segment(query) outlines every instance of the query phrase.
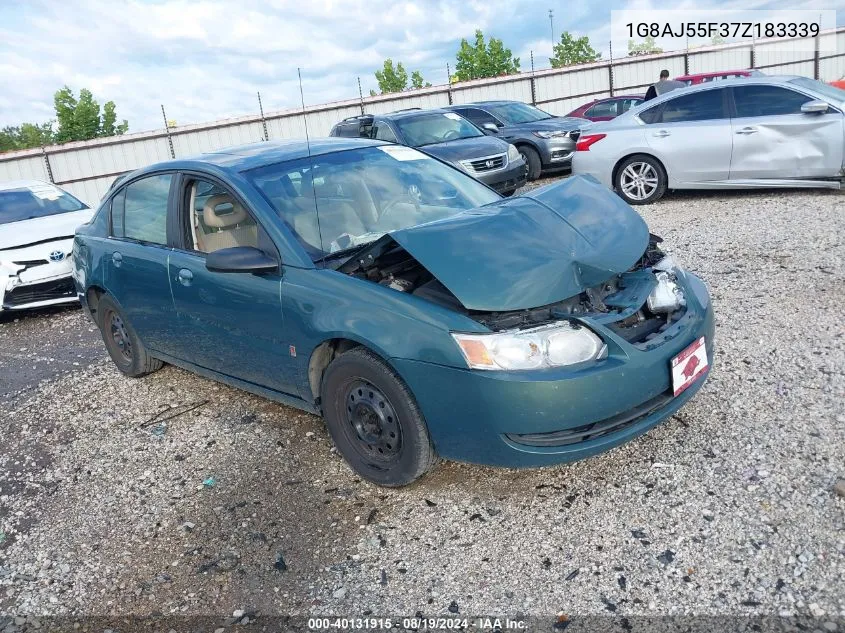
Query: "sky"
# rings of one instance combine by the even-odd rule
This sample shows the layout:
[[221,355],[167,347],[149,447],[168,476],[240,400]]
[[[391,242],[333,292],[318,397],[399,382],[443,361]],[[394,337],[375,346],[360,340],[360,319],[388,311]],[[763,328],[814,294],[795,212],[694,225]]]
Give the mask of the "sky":
[[[160,105],[165,105],[167,117],[180,125],[258,113],[256,92],[260,90],[265,112],[299,106],[297,67],[302,69],[305,104],[309,105],[358,97],[358,76],[365,95],[378,86],[373,74],[387,57],[402,62],[409,74],[418,69],[431,84],[446,83],[446,62],[454,69],[455,54],[462,38],[472,39],[475,29],[503,40],[527,70],[532,49],[537,67],[548,67],[553,42],[548,10],[553,9],[555,37],[563,30],[589,37],[594,47],[607,58],[612,10],[635,10],[658,19],[661,10],[709,7],[715,9],[838,9],[837,24],[845,20],[845,0],[733,0],[657,2],[650,0],[606,0],[602,2],[565,2],[555,0],[206,0],[0,0],[0,126],[54,119],[53,93],[64,85],[90,89],[100,103],[115,101],[119,119],[128,119],[131,133],[163,127]],[[614,38],[614,51],[622,51],[627,43]]]

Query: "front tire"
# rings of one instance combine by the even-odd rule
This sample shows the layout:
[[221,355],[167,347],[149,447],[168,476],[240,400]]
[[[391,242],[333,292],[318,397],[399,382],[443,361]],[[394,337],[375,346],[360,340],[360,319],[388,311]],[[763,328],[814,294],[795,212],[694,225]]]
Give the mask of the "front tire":
[[646,155],[635,155],[626,159],[618,166],[614,180],[614,186],[618,194],[627,202],[632,205],[640,205],[653,203],[663,197],[666,191],[668,182],[667,175],[662,165],[653,157]]
[[122,373],[131,377],[141,377],[162,368],[163,362],[149,355],[132,327],[119,307],[107,294],[98,301],[97,310],[99,318],[98,323],[107,351],[115,364]]
[[527,176],[528,181],[533,181],[539,178],[541,173],[542,167],[541,161],[538,152],[529,146],[521,146],[517,148],[528,167]]
[[321,387],[321,399],[324,418],[329,432],[337,448],[354,471],[367,480],[380,486],[395,487],[410,484],[431,469],[437,460],[424,418],[410,390],[388,365],[377,356],[363,347],[357,347],[336,358],[325,371]]

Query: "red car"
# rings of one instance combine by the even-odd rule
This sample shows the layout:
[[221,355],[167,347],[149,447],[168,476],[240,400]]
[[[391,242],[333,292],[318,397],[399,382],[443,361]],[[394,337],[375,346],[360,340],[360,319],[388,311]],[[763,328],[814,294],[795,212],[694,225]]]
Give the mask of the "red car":
[[587,119],[593,121],[605,121],[610,120],[632,108],[638,105],[644,101],[644,95],[622,95],[618,96],[601,99],[586,103],[566,115],[568,117],[578,117]]
[[757,76],[764,75],[760,71],[754,70],[731,70],[729,71],[724,71],[704,73],[693,74],[676,77],[674,80],[684,82],[689,86],[717,80],[729,79],[741,77]]

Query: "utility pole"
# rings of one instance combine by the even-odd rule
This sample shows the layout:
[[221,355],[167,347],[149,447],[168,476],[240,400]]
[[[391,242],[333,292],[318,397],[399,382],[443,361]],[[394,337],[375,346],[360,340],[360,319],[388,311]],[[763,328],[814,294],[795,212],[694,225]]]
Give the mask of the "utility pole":
[[554,56],[555,35],[554,31],[553,16],[553,10],[549,8],[548,13],[550,22],[550,26],[553,50],[552,51],[552,56]]

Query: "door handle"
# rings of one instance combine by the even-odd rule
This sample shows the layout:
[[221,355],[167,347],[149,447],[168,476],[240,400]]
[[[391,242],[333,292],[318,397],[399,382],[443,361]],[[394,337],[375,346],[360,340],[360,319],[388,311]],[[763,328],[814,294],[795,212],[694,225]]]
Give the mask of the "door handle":
[[655,137],[662,138],[670,136],[672,134],[668,131],[664,130],[661,130],[656,132],[652,135]]
[[179,270],[177,280],[184,286],[189,286],[193,278],[193,275],[191,271],[183,268]]
[[113,263],[116,267],[120,267],[122,263],[122,254],[119,252],[114,252],[112,255],[112,259]]
[[755,133],[759,130],[755,127],[746,127],[736,131],[737,134],[749,135]]

